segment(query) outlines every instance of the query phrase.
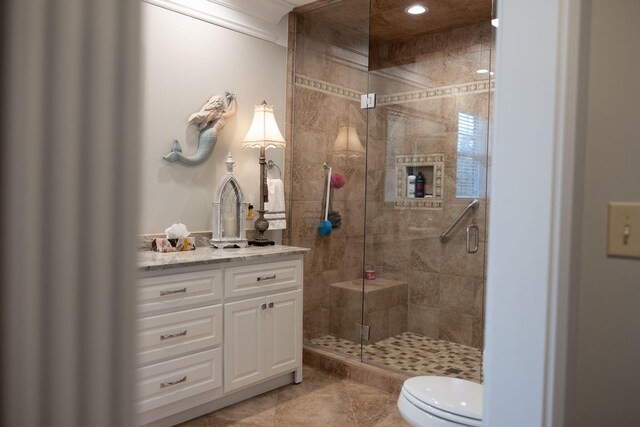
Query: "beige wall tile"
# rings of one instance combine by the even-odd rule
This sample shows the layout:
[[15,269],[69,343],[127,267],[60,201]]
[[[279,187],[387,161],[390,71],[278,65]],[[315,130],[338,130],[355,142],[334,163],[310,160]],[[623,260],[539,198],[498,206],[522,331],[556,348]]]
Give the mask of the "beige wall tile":
[[474,314],[474,291],[475,279],[466,277],[441,275],[439,282],[439,294],[440,298],[439,303],[441,309],[455,311],[464,314]]
[[440,279],[440,275],[435,273],[422,272],[418,271],[411,271],[410,274],[412,279],[409,285],[409,293],[408,298],[409,304],[427,307],[438,308],[440,305],[440,290],[439,285]]
[[439,333],[438,338],[444,340],[472,346],[472,322],[473,316],[443,309],[439,311]]
[[439,309],[410,304],[408,306],[408,331],[424,335],[428,337],[437,338],[440,336],[440,313]]
[[389,314],[388,327],[388,336],[395,336],[399,334],[408,330],[408,306],[405,301],[405,304],[392,307],[388,310]]

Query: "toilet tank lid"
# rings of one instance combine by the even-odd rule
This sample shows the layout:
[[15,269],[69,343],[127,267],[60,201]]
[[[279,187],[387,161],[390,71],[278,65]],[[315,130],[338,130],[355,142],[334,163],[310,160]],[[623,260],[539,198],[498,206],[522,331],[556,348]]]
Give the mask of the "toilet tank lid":
[[420,376],[407,379],[403,385],[403,389],[419,400],[438,409],[458,415],[478,420],[482,420],[483,393],[483,385],[474,382],[455,378],[432,376]]

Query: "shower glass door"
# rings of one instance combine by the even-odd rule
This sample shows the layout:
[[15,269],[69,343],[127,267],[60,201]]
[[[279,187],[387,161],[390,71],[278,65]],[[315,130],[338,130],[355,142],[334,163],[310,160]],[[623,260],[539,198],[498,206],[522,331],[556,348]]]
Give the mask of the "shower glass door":
[[[367,124],[367,111],[360,108],[361,95],[367,93],[369,40],[369,0],[344,0],[296,14],[292,84],[290,90],[293,96],[292,120],[291,169],[291,209],[288,244],[310,248],[304,262],[304,313],[303,330],[304,344],[357,359],[361,359],[361,340],[357,325],[362,324],[362,278],[364,261],[365,199]],[[329,169],[324,167],[325,162],[334,177],[328,204],[328,215],[333,227],[329,235],[319,235],[318,226],[325,215],[327,182]]]
[[[312,249],[305,258],[304,281],[304,344],[412,375],[431,374],[481,380],[481,349],[483,345],[486,231],[489,123],[493,83],[492,62],[494,31],[491,25],[491,0],[447,0],[429,3],[430,10],[424,15],[411,16],[404,12],[410,2],[402,0],[342,0],[296,14],[291,83],[292,105],[291,114],[292,136],[291,151],[290,228],[284,242]],[[329,235],[319,235],[318,225],[325,215],[328,167],[332,174],[327,214],[333,226]],[[439,237],[466,208],[467,212],[444,239]]]
[[[430,10],[421,16],[406,14],[407,2],[371,0],[368,93],[375,94],[376,107],[367,110],[367,125],[364,277],[362,281],[362,322],[369,327],[369,336],[362,340],[362,360],[413,375],[445,375],[481,381],[481,350],[483,346],[485,270],[489,116],[493,79],[491,64],[493,33],[491,22],[491,1],[449,0],[429,3]],[[478,200],[442,240],[441,235],[468,206]]]

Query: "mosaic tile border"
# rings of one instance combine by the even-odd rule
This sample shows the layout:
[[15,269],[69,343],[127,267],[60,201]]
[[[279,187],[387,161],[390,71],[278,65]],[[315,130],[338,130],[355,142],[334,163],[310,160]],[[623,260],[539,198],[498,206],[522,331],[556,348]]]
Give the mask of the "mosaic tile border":
[[495,89],[495,80],[485,81],[471,82],[454,85],[445,86],[433,88],[426,90],[422,90],[406,92],[395,94],[380,96],[377,100],[378,105],[400,104],[405,103],[422,101],[428,99],[436,99],[459,95],[463,95],[488,92]]
[[[495,90],[495,80],[490,81],[478,81],[446,86],[437,87],[425,90],[419,90],[387,95],[382,95],[377,98],[377,105],[383,106],[384,105],[399,104],[423,101],[429,99],[436,99],[454,96],[481,93]],[[299,74],[295,74],[295,85],[317,91],[359,102],[361,96],[365,93]]]
[[324,81],[302,75],[296,74],[295,79],[295,85],[317,91],[359,102],[360,98],[363,93],[355,90],[340,86]]

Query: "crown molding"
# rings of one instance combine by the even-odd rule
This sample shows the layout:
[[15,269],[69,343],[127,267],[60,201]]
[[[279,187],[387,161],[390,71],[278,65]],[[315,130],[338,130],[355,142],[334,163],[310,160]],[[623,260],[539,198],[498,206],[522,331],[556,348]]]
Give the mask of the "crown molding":
[[285,15],[287,15],[293,9],[301,4],[308,3],[304,0],[262,0],[258,1],[254,0],[208,0],[208,1],[250,16],[257,19],[264,20],[273,24],[277,25]]
[[260,39],[286,47],[287,43],[287,20],[283,19],[293,8],[310,2],[306,0],[262,0],[258,1],[252,0],[142,0],[147,3],[207,22]]

